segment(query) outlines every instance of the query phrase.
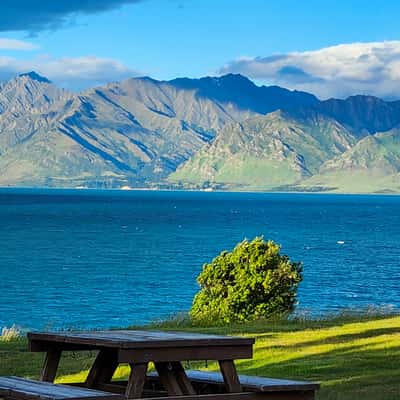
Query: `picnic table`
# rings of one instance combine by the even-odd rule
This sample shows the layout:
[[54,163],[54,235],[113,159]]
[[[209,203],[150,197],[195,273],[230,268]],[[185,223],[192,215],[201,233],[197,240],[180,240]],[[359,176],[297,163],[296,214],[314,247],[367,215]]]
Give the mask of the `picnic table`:
[[[107,331],[67,332],[32,332],[28,334],[29,351],[46,353],[45,359],[41,374],[42,385],[36,384],[34,395],[29,391],[29,400],[77,400],[74,392],[69,393],[65,386],[52,384],[56,377],[61,356],[64,351],[98,351],[97,355],[84,383],[69,384],[88,390],[87,397],[93,397],[93,391],[97,389],[100,397],[107,398],[107,393],[113,393],[120,396],[113,399],[151,398],[161,400],[262,400],[266,399],[293,400],[312,400],[319,385],[311,382],[306,382],[238,375],[234,360],[252,358],[254,339],[250,338],[191,333],[130,330],[111,330]],[[26,400],[26,392],[22,389],[33,384],[28,380],[21,382],[20,378],[4,378],[0,383],[0,398],[3,390],[11,400],[19,399]],[[184,366],[187,361],[216,360],[221,372],[212,372],[185,370]],[[121,363],[130,365],[130,374],[127,382],[111,380],[118,366]],[[155,372],[148,372],[150,361],[154,364]],[[55,397],[48,397],[48,393],[53,393]],[[63,396],[59,396],[62,390]]]
[[196,393],[182,365],[183,361],[214,360],[218,361],[227,391],[232,393],[242,391],[234,361],[236,359],[251,358],[254,339],[203,334],[150,331],[118,330],[114,331],[65,332],[55,333],[28,333],[29,351],[47,352],[40,380],[51,382],[55,379],[62,351],[100,350],[86,380],[86,386],[90,388],[98,388],[106,390],[113,387],[108,386],[117,367],[122,363],[130,364],[131,371],[125,393],[126,398],[142,398],[149,362],[153,362],[159,377],[169,396],[193,395]]

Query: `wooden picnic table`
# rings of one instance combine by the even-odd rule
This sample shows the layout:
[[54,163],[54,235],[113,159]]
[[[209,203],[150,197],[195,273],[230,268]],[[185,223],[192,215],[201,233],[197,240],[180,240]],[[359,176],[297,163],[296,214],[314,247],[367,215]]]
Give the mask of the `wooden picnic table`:
[[127,330],[114,330],[110,331],[66,332],[47,333],[35,332],[28,333],[29,345],[29,350],[36,352],[47,352],[41,375],[41,381],[53,382],[56,376],[61,355],[63,351],[78,351],[99,350],[98,354],[85,382],[87,388],[107,390],[112,387],[111,380],[116,369],[120,363],[126,363],[130,365],[131,371],[125,390],[125,397],[130,399],[143,397],[144,386],[149,362],[153,362],[161,383],[169,396],[195,396],[196,392],[182,365],[183,361],[214,360],[218,362],[227,393],[240,393],[242,389],[234,363],[235,359],[252,358],[254,339],[247,338],[191,333]]

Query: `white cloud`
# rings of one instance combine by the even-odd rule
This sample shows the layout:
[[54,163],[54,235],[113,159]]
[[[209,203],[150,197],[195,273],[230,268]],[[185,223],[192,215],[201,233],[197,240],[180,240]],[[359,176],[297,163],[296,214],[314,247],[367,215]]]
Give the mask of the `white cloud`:
[[31,43],[19,40],[13,39],[4,38],[0,38],[0,49],[5,50],[17,50],[26,51],[33,50],[37,48],[37,46]]
[[293,89],[310,91],[322,98],[335,97],[344,97],[356,94],[368,94],[388,98],[400,98],[400,41],[377,42],[343,44],[312,51],[294,52],[263,57],[244,57],[233,61],[221,68],[220,73],[241,73],[255,79],[271,84],[276,84]]
[[29,71],[34,71],[44,76],[59,85],[67,88],[76,89],[82,89],[114,81],[128,78],[139,75],[137,71],[126,66],[120,61],[108,58],[102,58],[94,56],[88,56],[72,58],[55,58],[43,55],[38,57],[27,60],[22,60],[11,57],[0,56],[0,80],[7,80],[21,73]]

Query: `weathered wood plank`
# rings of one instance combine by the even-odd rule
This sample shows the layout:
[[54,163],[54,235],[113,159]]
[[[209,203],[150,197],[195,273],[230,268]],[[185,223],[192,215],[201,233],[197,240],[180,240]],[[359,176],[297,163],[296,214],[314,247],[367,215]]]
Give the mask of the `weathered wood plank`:
[[158,374],[158,375],[162,384],[167,391],[169,396],[181,396],[184,394],[182,388],[181,388],[174,372],[170,363],[166,362],[158,362],[154,364]]
[[219,364],[222,375],[228,393],[242,392],[242,388],[239,379],[235,365],[233,360],[219,360]]
[[[37,332],[32,332],[28,333],[28,339],[32,342],[47,342],[70,343],[97,346],[102,346],[122,348],[141,348],[164,347],[178,347],[182,346],[189,347],[214,346],[234,346],[238,345],[245,346],[252,346],[254,343],[254,339],[250,338],[233,337],[217,335],[210,335],[182,332],[139,331],[129,330],[121,330],[117,331],[99,331],[77,332],[57,332],[53,333]],[[35,345],[30,347],[34,351]]]
[[97,350],[102,347],[87,344],[85,345],[79,344],[49,341],[30,340],[28,343],[28,351],[33,352],[47,352],[49,348],[53,348],[55,345],[64,351],[78,351],[93,350]]
[[[119,381],[118,382],[106,384],[100,384],[95,388],[102,391],[120,394],[126,396],[126,392],[127,382],[123,382],[125,383],[125,385],[121,385]],[[168,393],[164,390],[160,390],[146,389],[146,387],[144,387],[142,394],[142,398],[153,397],[166,397]]]
[[120,349],[118,358],[120,363],[128,363],[134,360],[138,362],[159,361],[159,362],[193,360],[202,360],[237,359],[252,358],[252,346],[215,346],[211,348],[209,347],[193,347],[189,346],[173,347],[168,348],[163,347],[159,348],[155,347],[146,349]]
[[111,380],[114,373],[118,366],[118,356],[117,352],[113,349],[101,349],[98,354],[93,365],[90,370],[86,380],[86,386],[89,388],[95,387],[97,383],[109,383]]
[[171,362],[172,369],[176,377],[176,379],[184,395],[192,395],[196,394],[196,393],[190,381],[187,376],[185,371],[181,363],[182,362]]
[[[306,381],[298,381],[283,379],[279,379],[263,377],[243,375],[238,375],[242,387],[245,392],[256,391],[262,392],[283,391],[299,391],[318,390],[320,386],[318,383]],[[192,383],[200,383],[223,386],[225,385],[223,377],[220,373],[216,372],[201,371],[195,370],[186,370],[186,374]],[[147,377],[154,379],[157,377],[156,373],[149,373]]]
[[121,400],[124,398],[117,394],[113,394],[96,390],[89,389],[73,386],[53,384],[48,382],[38,381],[15,377],[0,377],[0,396],[9,399],[34,400],[93,400],[97,399],[106,400]]
[[213,394],[195,395],[179,396],[157,397],[150,397],[145,400],[315,400],[315,393],[312,391],[294,391],[292,392],[271,392],[267,393],[263,392],[251,392],[231,393]]
[[[240,383],[245,391],[259,391],[263,392],[272,391],[297,390],[317,390],[321,386],[317,383],[313,382],[271,378],[245,375],[238,375]],[[192,381],[206,383],[214,383],[223,385],[224,381],[222,375],[216,372],[211,372],[191,370],[185,372]]]
[[54,382],[59,364],[62,352],[60,348],[52,348],[47,351],[44,362],[40,378],[41,381],[50,382]]
[[128,399],[134,399],[142,397],[144,385],[145,383],[147,370],[148,368],[148,363],[139,363],[137,364],[130,364],[131,371],[126,389],[125,396]]

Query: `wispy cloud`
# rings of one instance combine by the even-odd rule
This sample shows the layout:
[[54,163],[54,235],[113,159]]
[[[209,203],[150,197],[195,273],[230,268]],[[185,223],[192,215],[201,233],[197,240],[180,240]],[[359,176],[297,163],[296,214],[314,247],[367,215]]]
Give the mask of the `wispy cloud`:
[[220,69],[219,73],[241,73],[255,79],[271,84],[276,84],[293,89],[310,91],[322,98],[335,97],[344,97],[355,94],[369,94],[387,98],[400,98],[400,41],[387,41],[383,42],[353,43],[328,47],[313,51],[294,52],[263,57],[245,57],[234,60]]
[[76,16],[84,14],[94,14],[118,8],[123,5],[127,4],[138,3],[145,0],[40,0],[36,1],[30,0],[1,0],[0,13],[0,31],[24,31],[34,33],[43,30],[54,30],[59,28]]
[[78,90],[114,81],[128,78],[139,75],[138,71],[128,67],[118,60],[93,56],[89,56],[72,58],[54,58],[47,56],[41,56],[28,60],[22,60],[11,57],[0,57],[0,81],[8,80],[17,75],[29,71],[35,71],[48,78],[59,85],[68,88]]
[[29,42],[14,39],[4,38],[0,38],[0,49],[5,50],[14,50],[27,51],[37,49],[37,46]]

